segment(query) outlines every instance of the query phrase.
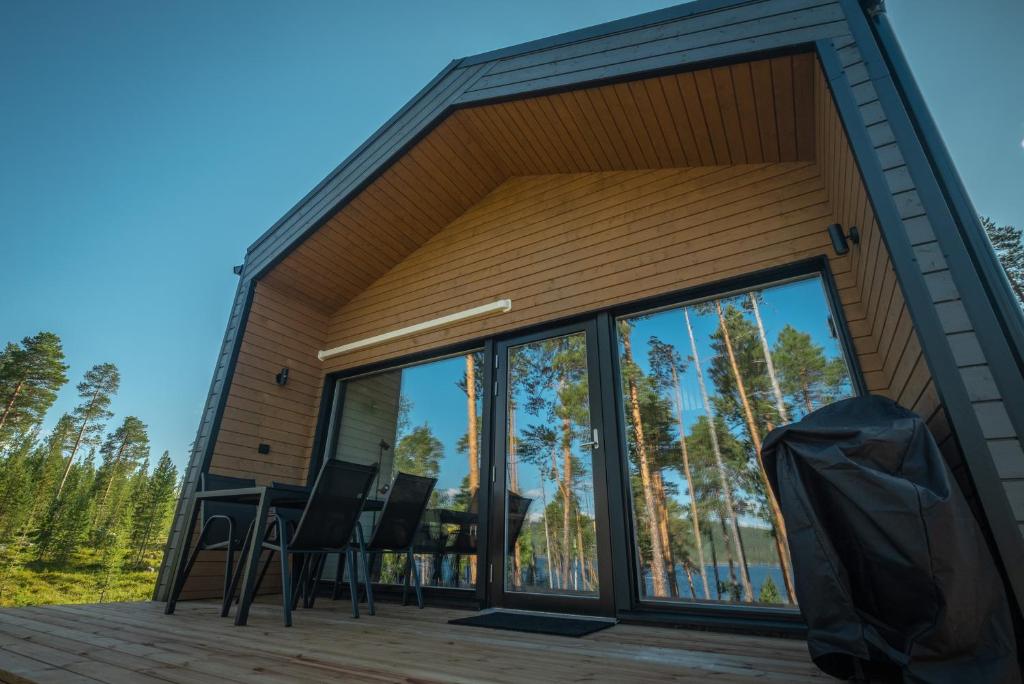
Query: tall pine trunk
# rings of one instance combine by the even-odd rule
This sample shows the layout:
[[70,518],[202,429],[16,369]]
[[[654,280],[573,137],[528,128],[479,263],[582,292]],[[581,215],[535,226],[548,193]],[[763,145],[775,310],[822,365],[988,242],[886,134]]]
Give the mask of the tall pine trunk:
[[[652,555],[651,567],[653,590],[656,596],[668,596],[668,588],[666,582],[665,557],[658,517],[657,500],[646,445],[639,400],[639,393],[635,379],[630,371],[627,375],[627,382],[631,416],[634,427],[641,481],[651,543]],[[633,360],[630,331],[627,329],[622,332],[623,352],[627,367],[635,367]]]
[[[742,585],[747,601],[753,601],[753,591],[745,556],[742,549],[736,511],[725,465],[723,461],[717,435],[715,421],[705,383],[698,350],[687,309],[683,310],[691,346],[696,373],[704,407],[708,422],[709,433],[721,487],[726,514],[729,519],[729,532],[732,538],[733,545],[740,560]],[[724,518],[722,523],[725,528]]]
[[665,557],[666,566],[670,595],[674,597],[679,596],[678,582],[676,575],[674,555],[671,548],[668,518],[667,498],[665,492],[664,481],[660,471],[655,470],[653,474],[654,478],[658,505],[658,520]]
[[478,435],[476,401],[475,367],[473,354],[466,354],[466,361],[467,422],[468,426],[467,435],[468,446],[469,486],[471,492],[478,491],[480,475],[479,466]]
[[[508,412],[508,434],[509,434],[507,463],[509,492],[518,494],[519,489],[518,482],[518,476],[516,418],[516,405],[510,398]],[[514,578],[518,579],[522,561],[519,540],[516,539],[513,546],[513,560]]]
[[20,380],[17,384],[7,404],[4,409],[2,416],[0,416],[0,430],[4,426],[9,415],[13,409],[17,398],[22,390],[24,384],[24,380]]
[[553,552],[551,545],[551,541],[548,518],[548,507],[545,488],[543,474],[540,479],[543,509],[542,517],[545,537],[547,559],[547,571],[549,588],[554,588],[553,577],[553,569],[554,565]]
[[672,379],[675,393],[677,420],[679,428],[680,442],[685,476],[688,484],[693,532],[699,565],[699,574],[705,598],[710,598],[710,594],[707,579],[699,513],[685,433],[681,387],[680,381],[674,362],[671,368]]
[[[571,480],[572,476],[571,449],[571,421],[567,416],[562,419],[563,436],[562,441],[563,460],[561,489],[563,502],[562,521],[562,547],[563,581],[567,582],[571,574],[570,531],[570,513],[572,494]],[[568,583],[564,586],[568,589]]]
[[100,390],[98,389],[94,393],[90,401],[89,406],[83,413],[83,420],[65,467],[62,478],[55,496],[56,499],[59,499],[65,486],[77,452],[83,441],[85,432],[90,422],[88,418],[100,394]]
[[781,422],[786,424],[790,421],[779,381],[776,373],[770,348],[761,316],[755,293],[751,292],[749,296],[754,314],[767,369]]
[[716,300],[715,304],[731,369],[734,375],[745,421],[754,447],[760,476],[763,484],[765,495],[770,507],[781,546],[779,556],[787,589],[791,601],[795,603],[795,594],[792,588],[792,578],[790,560],[784,549],[788,549],[788,536],[780,508],[771,490],[761,453],[761,438],[746,391],[744,382],[739,369],[727,324],[720,301]]
[[[469,487],[471,493],[477,493],[479,486],[480,475],[479,462],[478,437],[476,403],[476,388],[474,354],[466,354],[466,363],[467,425],[467,445],[469,473]],[[470,567],[470,581],[475,584],[477,577],[475,560]]]

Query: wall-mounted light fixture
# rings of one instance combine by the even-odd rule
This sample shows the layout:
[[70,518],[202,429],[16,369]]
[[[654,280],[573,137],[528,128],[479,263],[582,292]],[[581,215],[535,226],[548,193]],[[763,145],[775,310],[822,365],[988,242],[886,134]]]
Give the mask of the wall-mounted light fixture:
[[276,374],[275,379],[276,383],[281,386],[283,386],[288,382],[289,368],[287,367],[283,367],[280,372]]
[[843,255],[849,252],[849,243],[859,244],[860,237],[858,228],[855,226],[851,226],[848,233],[844,234],[842,224],[835,223],[828,226],[828,230],[832,245],[837,255]]
[[346,344],[331,349],[319,351],[317,355],[321,361],[340,354],[445,326],[470,319],[498,313],[505,313],[511,310],[512,304],[511,299],[502,299],[493,302],[405,327],[385,333]]
[[232,268],[233,273],[237,276],[241,276],[243,269],[243,265],[237,265]]

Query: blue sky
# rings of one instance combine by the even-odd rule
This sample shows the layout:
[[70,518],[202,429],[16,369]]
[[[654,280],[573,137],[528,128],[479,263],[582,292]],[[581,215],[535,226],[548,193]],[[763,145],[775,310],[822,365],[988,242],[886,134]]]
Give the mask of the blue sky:
[[[75,405],[74,384],[91,364],[112,360],[122,369],[122,389],[113,406],[116,418],[133,413],[149,424],[155,452],[168,449],[181,465],[193,438],[236,281],[231,271],[248,245],[453,58],[674,4],[602,0],[508,3],[41,2],[0,4],[0,343],[48,328],[63,337],[72,377],[52,416]],[[1016,85],[1021,65],[1018,32],[1024,21],[1024,6],[1014,0],[990,0],[981,14],[966,2],[905,0],[890,3],[890,14],[934,114],[980,212],[1023,226],[1024,90]]]

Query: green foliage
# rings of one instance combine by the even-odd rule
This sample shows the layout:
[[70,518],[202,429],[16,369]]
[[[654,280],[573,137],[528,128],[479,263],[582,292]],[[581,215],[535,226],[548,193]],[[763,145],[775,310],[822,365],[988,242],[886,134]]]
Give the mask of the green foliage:
[[776,585],[769,574],[764,580],[760,589],[758,599],[759,603],[774,604],[782,603],[782,597]]
[[843,389],[849,385],[849,374],[842,359],[826,359],[823,347],[815,344],[808,333],[801,332],[787,324],[780,333],[772,353],[776,368],[780,376],[780,385],[784,393],[805,415],[847,393]]
[[[67,382],[59,338],[49,333],[41,333],[18,344],[8,344],[0,355],[0,424],[0,605],[142,599],[150,595],[163,539],[170,524],[178,474],[166,451],[151,474],[148,467],[149,441],[145,424],[135,416],[126,416],[120,425],[101,439],[111,414],[110,403],[119,386],[120,376],[113,363],[91,367],[77,387],[81,402],[72,413],[60,417],[49,434],[40,435],[39,427],[60,386]],[[89,456],[79,461],[75,456],[84,446]],[[97,468],[97,452],[102,460]]]
[[998,226],[989,218],[984,216],[980,219],[996,254],[1004,269],[1012,289],[1016,295],[1020,305],[1024,308],[1024,243],[1022,243],[1022,229],[1008,225]]
[[444,445],[433,433],[428,424],[424,424],[414,428],[400,439],[394,451],[394,467],[396,471],[429,477],[437,477],[444,454]]
[[68,367],[64,362],[64,355],[60,339],[57,335],[47,332],[41,332],[33,336],[26,337],[19,343],[9,343],[0,355],[0,446],[10,442],[14,435],[30,431],[39,425],[47,411],[53,403],[59,390],[67,381],[66,371]]

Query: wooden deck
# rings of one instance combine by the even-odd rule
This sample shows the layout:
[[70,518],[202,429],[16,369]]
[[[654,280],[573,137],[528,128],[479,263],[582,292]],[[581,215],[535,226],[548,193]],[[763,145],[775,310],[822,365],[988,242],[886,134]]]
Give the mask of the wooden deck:
[[277,682],[516,682],[652,682],[675,681],[736,682],[761,681],[794,683],[827,680],[812,666],[802,641],[621,625],[578,639],[449,625],[447,620],[467,612],[380,604],[376,616],[351,620],[344,602],[322,601],[312,610],[297,611],[294,628],[281,628],[279,606],[269,603],[254,604],[248,627],[235,628],[228,619],[220,619],[214,602],[182,602],[173,616],[162,615],[162,604],[148,603],[53,606],[0,610],[0,681],[77,682]]

